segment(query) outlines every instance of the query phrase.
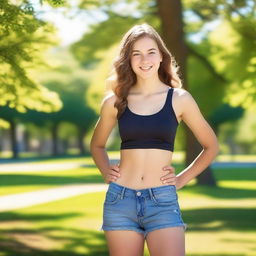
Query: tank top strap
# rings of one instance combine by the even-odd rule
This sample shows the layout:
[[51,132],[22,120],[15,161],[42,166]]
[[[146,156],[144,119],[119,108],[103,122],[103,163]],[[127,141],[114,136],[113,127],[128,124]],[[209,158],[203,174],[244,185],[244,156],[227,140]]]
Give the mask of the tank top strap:
[[173,88],[169,88],[168,91],[164,107],[163,106],[164,110],[167,110],[169,114],[169,112],[170,108],[172,104],[171,101],[172,100]]

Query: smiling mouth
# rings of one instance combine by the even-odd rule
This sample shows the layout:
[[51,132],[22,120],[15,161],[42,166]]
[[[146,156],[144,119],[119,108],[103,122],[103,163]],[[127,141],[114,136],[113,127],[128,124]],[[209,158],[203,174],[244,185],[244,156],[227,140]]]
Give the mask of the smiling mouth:
[[146,67],[140,67],[141,70],[145,71],[149,71],[153,66],[150,66]]

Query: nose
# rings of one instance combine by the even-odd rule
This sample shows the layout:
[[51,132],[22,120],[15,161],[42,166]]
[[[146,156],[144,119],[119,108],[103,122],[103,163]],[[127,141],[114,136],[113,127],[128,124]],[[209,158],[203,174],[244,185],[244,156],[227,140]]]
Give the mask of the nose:
[[147,63],[149,60],[148,56],[146,55],[142,55],[141,62],[143,63]]

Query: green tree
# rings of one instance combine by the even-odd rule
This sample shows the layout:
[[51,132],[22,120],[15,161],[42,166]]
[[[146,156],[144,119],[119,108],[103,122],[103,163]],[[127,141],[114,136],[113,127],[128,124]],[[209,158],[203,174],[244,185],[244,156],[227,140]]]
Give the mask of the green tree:
[[20,114],[16,109],[10,108],[6,106],[0,106],[0,117],[9,123],[10,131],[11,147],[13,155],[12,157],[14,158],[18,158],[18,154],[17,137],[17,129],[18,119]]
[[32,7],[28,1],[20,1],[20,3],[14,4],[6,0],[2,0],[0,3],[0,61],[0,95],[1,93],[0,105],[3,106],[7,105],[20,111],[24,112],[27,108],[40,110],[48,112],[59,110],[61,107],[61,102],[59,99],[57,94],[48,90],[37,82],[31,79],[29,75],[29,70],[33,67],[42,63],[41,53],[48,47],[56,43],[56,41],[53,37],[54,29],[51,25],[37,18]]
[[51,124],[51,128],[53,145],[53,156],[58,154],[57,142],[58,138],[58,129],[61,122],[69,122],[73,124],[77,127],[77,142],[80,150],[80,154],[83,155],[89,151],[85,149],[83,141],[88,131],[91,129],[97,118],[97,114],[86,103],[84,99],[84,95],[86,95],[87,88],[85,82],[81,80],[75,80],[66,84],[60,83],[56,81],[49,82],[46,86],[50,89],[55,90],[60,96],[63,103],[63,108],[59,112],[51,113],[37,113],[39,119],[43,119]]

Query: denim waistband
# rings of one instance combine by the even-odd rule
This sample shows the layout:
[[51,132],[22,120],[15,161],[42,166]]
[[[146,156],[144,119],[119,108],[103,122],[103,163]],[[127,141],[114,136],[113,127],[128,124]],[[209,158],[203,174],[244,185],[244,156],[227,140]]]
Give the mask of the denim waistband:
[[[121,194],[121,198],[123,198],[124,195],[138,195],[152,198],[154,194],[159,193],[163,193],[161,192],[168,191],[168,192],[173,191],[175,194],[176,192],[176,186],[174,185],[166,185],[155,187],[140,189],[134,189],[123,186],[114,182],[111,182],[109,185],[109,190],[113,192],[115,192]],[[139,191],[139,195],[138,193]]]

